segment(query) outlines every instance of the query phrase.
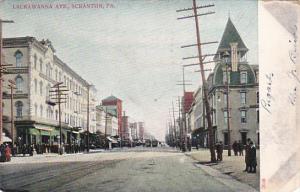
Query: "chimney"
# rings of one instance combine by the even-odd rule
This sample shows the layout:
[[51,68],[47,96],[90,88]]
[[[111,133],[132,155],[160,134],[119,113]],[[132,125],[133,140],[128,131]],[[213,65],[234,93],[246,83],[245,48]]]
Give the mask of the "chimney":
[[234,72],[238,71],[238,60],[237,47],[238,43],[230,43],[231,51],[231,61],[232,71]]

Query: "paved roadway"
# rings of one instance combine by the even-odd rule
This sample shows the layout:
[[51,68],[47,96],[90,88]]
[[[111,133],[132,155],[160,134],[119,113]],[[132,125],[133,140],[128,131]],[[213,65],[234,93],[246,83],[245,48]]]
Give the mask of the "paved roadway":
[[54,154],[48,155],[29,157],[18,157],[13,159],[12,162],[0,164],[0,188],[4,191],[91,191],[114,192],[118,191],[127,192],[174,192],[178,191],[205,192],[224,192],[241,191],[241,189],[246,189],[243,184],[218,174],[213,175],[202,166],[199,167],[195,161],[181,153],[168,148],[141,148],[111,152],[101,152],[86,154],[65,155],[59,156]]

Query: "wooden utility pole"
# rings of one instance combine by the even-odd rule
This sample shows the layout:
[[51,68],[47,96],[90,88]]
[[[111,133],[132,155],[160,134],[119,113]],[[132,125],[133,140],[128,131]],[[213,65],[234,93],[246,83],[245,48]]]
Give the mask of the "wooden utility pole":
[[185,147],[183,147],[184,142],[183,141],[184,134],[183,130],[184,132],[183,127],[184,129],[183,124],[183,117],[182,119],[180,114],[181,110],[181,103],[180,99],[181,100],[180,96],[178,96],[178,112],[179,110],[178,115],[179,120],[178,121],[178,125],[180,129],[180,145],[181,145],[180,147],[182,151],[185,151]]
[[86,142],[87,150],[88,154],[89,152],[90,147],[89,142],[89,137],[90,133],[89,128],[90,124],[89,126],[90,116],[90,111],[89,106],[90,108],[89,104],[90,106],[90,89],[91,85],[88,85],[87,88],[87,142],[86,140],[87,144]]
[[107,109],[105,106],[105,129],[104,140],[105,144],[104,142],[105,146],[105,149],[107,149],[107,137],[106,139],[107,135],[107,120],[108,118],[107,113]]
[[67,96],[66,92],[70,90],[65,89],[67,88],[64,84],[63,86],[63,82],[58,82],[60,83],[57,83],[51,87],[50,94],[49,93],[50,100],[46,102],[50,105],[53,106],[54,106],[58,104],[59,122],[59,133],[60,131],[59,146],[58,152],[61,156],[63,154],[62,145],[62,132],[61,115],[61,105],[62,103],[66,103],[67,97]]
[[5,23],[14,23],[14,21],[8,20],[4,20],[0,19],[0,144],[4,143],[3,142],[2,138],[3,136],[3,107],[2,103],[3,97],[3,90],[2,92],[3,84],[3,73],[5,69],[5,66],[8,66],[3,64],[3,57],[4,55],[3,50],[3,46],[2,29],[2,24]]
[[173,132],[174,131],[175,144],[175,147],[177,147],[177,140],[176,125],[176,121],[175,117],[174,104],[172,100],[172,109],[173,117],[174,125],[173,123],[174,128]]
[[14,81],[10,80],[8,80],[9,84],[8,86],[10,90],[11,98],[10,96],[11,104],[11,133],[12,145],[14,148],[14,117],[13,102],[13,90],[16,89],[15,85],[16,85]]
[[185,86],[188,85],[193,85],[190,83],[186,83],[185,76],[185,70],[184,72],[185,66],[182,66],[182,84],[176,84],[178,85],[182,85],[183,87],[183,100],[181,105],[183,106],[181,111],[180,110],[178,111],[182,113],[182,126],[184,139],[183,140],[184,144],[184,148],[181,149],[184,151],[186,151],[187,147],[187,131],[186,120],[186,116],[184,106],[185,105],[184,102],[185,94],[186,90]]
[[228,71],[229,66],[227,65],[229,65],[228,60],[229,54],[225,54],[224,56],[226,61],[226,91],[226,99],[227,115],[227,121],[228,137],[228,156],[231,156],[231,135],[230,118],[231,118],[230,115],[230,109],[229,90],[230,92],[229,87],[230,82],[229,75],[229,69]]
[[[205,75],[204,66],[204,57],[202,54],[202,47],[200,46],[207,44],[216,43],[218,42],[212,41],[214,42],[201,43],[200,35],[199,24],[198,16],[201,16],[210,14],[214,14],[216,12],[209,12],[201,14],[197,14],[197,9],[212,7],[215,5],[211,4],[213,5],[209,5],[201,6],[197,7],[196,2],[196,0],[193,0],[193,6],[194,7],[185,9],[179,10],[176,11],[179,12],[193,10],[194,15],[182,17],[177,19],[181,19],[194,18],[195,22],[196,30],[197,44],[193,44],[189,46],[182,46],[182,48],[194,46],[197,46],[198,50],[198,56],[201,75],[203,89],[204,97],[204,101],[205,105],[207,122],[208,126],[209,138],[209,144],[211,156],[211,162],[216,162],[215,148],[214,143],[214,133],[212,125],[211,115],[211,111],[209,102],[208,97],[208,87]],[[197,65],[195,64],[191,64],[188,66]]]

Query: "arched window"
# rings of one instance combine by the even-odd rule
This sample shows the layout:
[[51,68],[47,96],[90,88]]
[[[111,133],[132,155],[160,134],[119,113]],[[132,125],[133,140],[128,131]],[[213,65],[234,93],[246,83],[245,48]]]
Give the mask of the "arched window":
[[16,78],[16,85],[17,91],[22,91],[23,82],[23,78],[22,77],[18,75]]
[[38,87],[37,83],[37,79],[34,79],[34,89],[36,95],[37,93],[37,89],[38,91],[37,85]]
[[55,81],[58,81],[58,72],[56,68],[55,71]]
[[35,116],[37,116],[38,112],[38,106],[39,105],[35,104]]
[[50,87],[51,87],[49,83],[46,87],[46,100],[50,100]]
[[44,82],[40,81],[40,94],[42,97],[43,93],[43,83]]
[[55,120],[58,120],[58,111],[56,109],[55,114]]
[[16,67],[21,67],[22,65],[22,59],[23,55],[21,51],[20,52],[19,50],[15,52],[16,63]]
[[23,103],[21,101],[17,101],[15,104],[16,110],[16,116],[18,117],[22,117]]
[[37,67],[37,56],[38,55],[34,54],[34,68],[36,71]]
[[43,72],[43,62],[41,58],[40,61],[40,72]]
[[40,105],[40,117],[43,117],[43,107],[44,106]]

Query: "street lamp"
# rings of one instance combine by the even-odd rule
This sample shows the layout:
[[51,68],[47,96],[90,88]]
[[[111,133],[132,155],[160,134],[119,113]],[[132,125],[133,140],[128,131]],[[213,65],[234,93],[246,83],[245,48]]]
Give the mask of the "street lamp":
[[227,108],[227,120],[228,136],[228,156],[231,156],[231,145],[230,128],[230,115],[229,94],[229,86],[230,82],[229,77],[229,71],[231,70],[229,64],[230,66],[229,56],[230,56],[228,52],[226,51],[223,56],[225,65],[226,65],[226,100]]

